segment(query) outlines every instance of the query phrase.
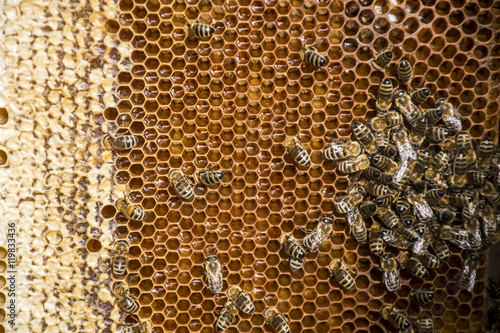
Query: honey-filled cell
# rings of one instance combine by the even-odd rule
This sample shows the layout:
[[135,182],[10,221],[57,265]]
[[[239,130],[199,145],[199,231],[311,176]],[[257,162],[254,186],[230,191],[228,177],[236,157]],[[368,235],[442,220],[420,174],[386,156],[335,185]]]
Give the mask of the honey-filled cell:
[[[421,286],[421,281],[402,269],[402,289],[390,294],[384,285],[379,258],[372,254],[368,245],[355,241],[342,214],[335,213],[334,197],[348,192],[351,178],[338,171],[337,165],[323,159],[323,150],[331,145],[332,139],[354,139],[351,128],[354,121],[368,122],[377,115],[375,99],[383,79],[389,77],[395,88],[412,91],[424,87],[431,89],[431,97],[420,107],[430,109],[439,98],[448,98],[461,117],[462,127],[476,142],[488,133],[498,142],[500,65],[497,58],[500,48],[495,32],[500,18],[500,6],[490,0],[469,2],[462,0],[389,1],[381,0],[343,1],[244,1],[164,1],[120,0],[118,16],[103,22],[108,35],[130,46],[130,69],[117,73],[115,87],[116,105],[106,107],[102,116],[121,132],[140,136],[140,145],[128,152],[116,152],[114,181],[132,191],[133,203],[148,211],[146,221],[130,221],[111,204],[101,206],[102,219],[118,224],[112,235],[118,239],[127,239],[131,246],[126,282],[138,290],[139,318],[150,321],[154,332],[213,332],[229,287],[235,285],[250,293],[257,310],[252,316],[240,313],[239,319],[227,332],[270,332],[272,328],[262,318],[265,307],[273,306],[290,319],[291,332],[396,332],[380,314],[383,305],[394,305],[414,322],[422,308],[433,316],[436,330],[443,332],[483,332],[486,321],[487,264],[482,260],[475,288],[470,293],[459,290],[454,279],[466,255],[455,247],[449,263],[433,271],[425,285],[436,289],[434,304],[420,308],[408,300],[410,291]],[[306,256],[305,263],[296,271],[291,271],[290,260],[280,241],[284,232],[301,241],[307,234],[303,228],[314,229],[322,214],[334,215],[333,238]],[[221,294],[212,294],[204,277],[203,260],[214,253],[223,264],[223,285]],[[348,290],[331,277],[330,264],[339,258],[357,274],[351,274],[357,291]],[[309,167],[299,166],[286,150],[285,139],[296,137],[312,159]],[[172,168],[181,170],[196,197],[192,201],[181,198],[169,175]],[[302,47],[312,45],[316,53],[325,58],[325,65],[319,69],[303,61]],[[217,184],[207,185],[199,182],[197,171],[207,169],[226,173]],[[398,63],[407,59],[413,68],[413,77],[407,85],[398,84]],[[393,53],[393,60],[383,71],[372,67],[372,59],[389,48]],[[212,36],[197,38],[186,26],[198,22],[215,28]],[[102,248],[91,238],[86,247],[94,253]],[[372,218],[365,220],[370,230]],[[10,118],[5,110],[4,123]]]

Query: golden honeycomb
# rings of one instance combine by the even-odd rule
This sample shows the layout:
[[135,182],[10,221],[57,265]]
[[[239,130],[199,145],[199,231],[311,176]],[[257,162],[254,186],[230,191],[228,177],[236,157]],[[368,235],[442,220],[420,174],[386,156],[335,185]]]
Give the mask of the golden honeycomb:
[[[106,108],[103,116],[120,133],[137,135],[140,144],[130,151],[116,152],[116,183],[129,188],[128,200],[143,207],[149,217],[143,222],[128,220],[110,204],[101,208],[105,220],[115,219],[114,239],[127,239],[132,247],[125,280],[140,306],[139,317],[152,323],[152,332],[213,332],[218,310],[225,304],[227,285],[237,285],[252,295],[257,311],[253,316],[242,314],[228,332],[272,332],[260,314],[270,305],[289,317],[291,332],[393,332],[379,312],[384,304],[393,304],[415,322],[421,310],[431,313],[438,332],[483,332],[486,320],[487,251],[482,252],[476,285],[471,293],[459,292],[454,279],[466,254],[452,245],[451,261],[432,272],[425,284],[436,288],[435,302],[421,307],[409,303],[408,294],[422,282],[402,269],[403,287],[395,293],[386,293],[377,259],[371,256],[368,245],[359,245],[348,233],[342,216],[338,215],[333,241],[323,245],[318,253],[309,253],[304,268],[292,273],[278,240],[283,232],[293,232],[299,240],[305,235],[299,228],[312,228],[322,213],[332,214],[334,195],[348,189],[348,178],[338,173],[321,155],[329,137],[350,137],[352,121],[375,116],[375,95],[384,76],[395,77],[397,65],[402,58],[411,60],[416,72],[409,88],[429,87],[432,97],[421,107],[430,108],[438,98],[447,97],[463,116],[463,127],[476,139],[488,134],[498,142],[500,59],[500,2],[491,0],[393,0],[329,1],[225,0],[118,0],[119,16],[106,22],[106,31],[131,46],[130,69],[117,74],[116,106]],[[218,187],[194,186],[195,198],[191,201],[180,200],[166,177],[171,168],[179,168],[187,175],[213,164],[222,171],[231,171]],[[215,296],[206,288],[202,265],[207,247],[215,247],[224,266],[224,292]],[[343,257],[348,266],[355,268],[357,291],[344,290],[331,278],[327,267],[333,259]],[[312,166],[308,169],[297,167],[282,145],[286,137],[295,136],[311,149]],[[318,51],[326,56],[328,65],[318,70],[304,64],[298,54],[303,46],[318,43]],[[209,39],[191,39],[185,30],[186,22],[207,21],[215,27],[215,34]],[[370,59],[378,52],[392,44],[396,57],[385,72],[372,69]]]

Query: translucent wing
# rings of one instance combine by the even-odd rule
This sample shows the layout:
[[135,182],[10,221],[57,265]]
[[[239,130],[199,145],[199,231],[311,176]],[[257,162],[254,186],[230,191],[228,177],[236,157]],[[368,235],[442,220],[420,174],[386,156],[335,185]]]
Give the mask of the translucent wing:
[[417,154],[415,150],[409,141],[407,137],[406,136],[405,140],[396,140],[396,144],[398,151],[399,154],[402,161],[409,160],[407,159],[416,160],[417,158]]
[[434,217],[434,214],[431,208],[425,199],[421,199],[423,200],[413,202],[415,209],[417,213],[417,216],[421,218],[422,219],[429,219]]
[[475,283],[476,275],[476,270],[472,270],[474,271],[470,272],[470,276],[469,283],[467,289],[470,292],[473,288]]

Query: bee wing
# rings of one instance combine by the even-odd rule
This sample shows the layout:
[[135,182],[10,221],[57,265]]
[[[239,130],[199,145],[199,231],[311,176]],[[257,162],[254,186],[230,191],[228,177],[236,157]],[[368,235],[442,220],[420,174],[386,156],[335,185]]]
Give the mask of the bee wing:
[[469,284],[468,285],[467,289],[469,292],[473,289],[475,282],[476,274],[476,270],[473,270],[470,274]]

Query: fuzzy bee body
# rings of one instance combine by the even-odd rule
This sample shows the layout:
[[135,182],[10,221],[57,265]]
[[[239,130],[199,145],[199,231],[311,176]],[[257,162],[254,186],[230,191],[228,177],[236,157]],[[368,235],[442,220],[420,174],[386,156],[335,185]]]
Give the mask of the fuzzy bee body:
[[384,253],[381,258],[381,267],[383,271],[383,280],[386,287],[389,292],[391,292],[399,289],[401,283],[396,260],[390,253]]
[[490,182],[489,181],[485,183],[485,184],[480,190],[481,194],[486,197],[486,198],[491,205],[497,208],[500,208],[500,193],[496,190],[494,185]]
[[467,181],[467,172],[468,162],[466,154],[464,151],[459,151],[456,155],[454,160],[453,169],[453,174],[450,180],[451,185],[457,188],[462,188],[466,185]]
[[463,131],[462,131],[457,134],[456,139],[456,150],[459,151],[464,151],[467,157],[467,164],[471,165],[475,165],[476,163],[476,154],[473,148],[472,140],[470,136],[467,132]]
[[115,244],[115,248],[113,251],[115,255],[112,261],[112,266],[113,274],[117,277],[123,277],[126,272],[126,268],[128,260],[127,255],[128,255],[129,245],[126,240],[118,240]]
[[286,148],[288,153],[291,155],[295,162],[302,166],[309,167],[311,164],[311,160],[309,155],[306,149],[303,147],[298,139],[289,137],[285,140],[284,144]]
[[368,242],[368,239],[366,225],[363,220],[362,216],[357,208],[353,210],[348,212],[347,215],[348,222],[352,233],[354,237],[360,244],[364,244]]
[[113,293],[117,299],[118,306],[123,312],[133,314],[137,313],[139,309],[137,302],[132,299],[129,295],[129,290],[125,283],[121,281],[114,283],[113,289]]
[[381,146],[380,153],[381,151],[381,154],[389,158],[395,158],[398,153],[398,151],[396,147],[395,147],[391,144],[386,144],[388,145]]
[[418,119],[417,120],[415,126],[411,129],[409,137],[410,142],[414,145],[419,146],[423,142],[425,134],[427,130],[428,126],[428,121],[427,117],[423,116]]
[[120,198],[116,201],[116,205],[119,211],[122,213],[129,219],[140,221],[142,221],[146,219],[146,214],[140,207],[132,205],[125,200]]
[[281,238],[280,242],[285,246],[286,253],[290,256],[290,261],[291,271],[295,271],[301,268],[305,261],[306,251],[300,242],[295,239],[294,237],[289,234],[284,234]]
[[370,161],[367,155],[366,154],[362,154],[354,158],[343,161],[338,164],[338,170],[344,173],[356,173],[356,172],[364,170],[369,167],[370,163]]
[[370,180],[375,181],[379,180],[381,176],[381,171],[375,168],[370,166],[363,171],[363,175],[364,175],[366,179]]
[[489,136],[485,136],[481,141],[478,148],[477,157],[477,169],[483,171],[485,171],[489,169],[493,155],[494,146],[492,141]]
[[427,132],[427,137],[431,140],[435,142],[441,142],[445,140],[451,136],[451,132],[445,128],[441,127],[433,127]]
[[428,119],[428,123],[429,125],[433,125],[437,123],[440,119],[442,119],[443,114],[442,110],[438,109],[432,109],[424,112],[423,115]]
[[396,229],[399,224],[399,219],[395,212],[391,209],[387,207],[380,207],[379,206],[377,215],[378,214],[381,220],[386,227],[390,229]]
[[169,180],[171,185],[175,190],[180,197],[185,199],[190,200],[194,198],[194,191],[191,185],[191,181],[178,169],[172,169],[168,175]]
[[388,111],[392,103],[393,89],[393,85],[391,80],[386,78],[387,79],[384,79],[380,85],[377,98],[376,101],[376,107],[377,111],[381,114],[383,114]]
[[431,269],[435,269],[441,267],[443,263],[442,262],[438,257],[428,252],[424,252],[421,256],[420,259],[421,263],[426,267]]
[[460,289],[463,290],[472,291],[475,283],[476,273],[476,269],[477,271],[480,261],[479,256],[475,254],[469,254],[465,260],[462,266],[458,276],[458,284]]
[[364,146],[366,150],[369,154],[375,154],[378,150],[378,146],[375,137],[370,129],[364,124],[358,121],[354,121],[352,125],[354,135],[359,142]]
[[402,124],[404,120],[402,115],[398,112],[393,111],[389,112],[388,112],[381,116],[378,116],[372,119],[371,122],[372,127],[376,132],[385,130],[387,128],[393,127]]
[[338,140],[332,142],[331,146],[325,149],[323,153],[325,159],[334,161],[335,160],[343,159],[358,156],[361,152],[361,147],[358,142],[352,141],[345,142]]
[[395,230],[384,229],[380,232],[380,235],[384,242],[385,242],[389,245],[398,249],[406,250],[410,248],[412,246],[412,242],[407,239],[403,236],[397,232],[393,231]]
[[242,290],[238,287],[234,286],[232,286],[228,289],[227,294],[229,298],[236,306],[239,310],[245,313],[250,314],[254,313],[255,311],[255,307],[253,303],[249,294]]
[[366,185],[366,189],[368,193],[374,196],[382,196],[390,193],[390,189],[387,186],[380,184],[372,182],[368,182]]
[[395,103],[399,110],[411,126],[415,126],[417,119],[421,117],[421,112],[419,108],[412,102],[409,94],[403,91],[400,91],[396,93]]
[[391,192],[387,194],[379,197],[375,199],[375,202],[378,207],[387,207],[395,203],[398,197],[397,198],[398,193],[396,192]]
[[424,305],[429,303],[433,301],[434,297],[434,292],[430,291],[431,290],[419,289],[415,289],[410,293],[410,297],[412,301],[419,305]]
[[216,330],[217,332],[221,332],[226,330],[235,322],[237,313],[238,313],[238,309],[236,307],[232,302],[228,301],[225,306],[221,313],[221,314],[217,321],[216,326]]
[[430,94],[430,89],[426,88],[422,88],[416,91],[411,94],[411,98],[412,102],[416,105],[419,105],[423,103],[429,98]]
[[319,222],[316,228],[303,238],[302,242],[302,246],[312,252],[318,251],[320,245],[328,239],[333,231],[333,220],[329,217],[323,216]]
[[363,199],[365,194],[361,187],[357,186],[352,186],[349,190],[349,194],[346,196],[339,196],[334,198],[334,202],[336,205],[336,210],[338,213],[345,214],[349,211],[352,211]]
[[448,164],[450,157],[448,153],[444,151],[442,151],[437,154],[431,159],[430,167],[425,171],[425,179],[429,180],[430,181],[436,181],[440,179],[440,172],[447,167],[448,167]]
[[373,255],[377,256],[381,256],[383,253],[383,239],[382,239],[380,234],[382,227],[379,223],[375,222],[374,222],[370,230],[370,234],[369,243],[370,249]]
[[480,187],[484,185],[486,181],[487,177],[486,173],[481,171],[472,170],[467,173],[467,183],[471,185]]
[[147,333],[150,331],[151,327],[150,323],[146,321],[142,322],[141,322],[132,326],[126,327],[123,331],[123,333]]
[[196,178],[198,182],[208,186],[213,185],[219,183],[222,179],[224,177],[225,173],[221,171],[210,171],[206,169],[205,169],[198,171],[196,174]]
[[193,36],[197,38],[203,38],[212,36],[215,31],[215,29],[209,25],[196,22],[197,23],[190,24],[192,23],[187,23],[188,29],[192,35]]
[[437,100],[436,106],[442,111],[442,119],[447,129],[453,132],[458,132],[462,130],[462,125],[461,121],[460,116],[456,111],[452,104],[444,99]]
[[412,165],[412,171],[409,177],[410,180],[414,182],[418,181],[421,179],[425,172],[429,167],[430,162],[431,158],[431,154],[429,150],[427,149],[420,152],[419,153],[416,160]]
[[109,134],[103,138],[103,144],[106,149],[113,150],[127,150],[132,148],[136,146],[138,142],[138,138],[136,136],[130,135],[124,135],[116,136]]
[[276,311],[276,309],[272,308],[266,308],[263,314],[265,319],[267,323],[273,327],[277,332],[278,333],[290,333],[290,328],[288,322],[288,320],[283,315]]
[[425,313],[419,321],[418,330],[417,328],[417,333],[435,333],[434,326],[432,319],[429,315],[426,314]]
[[371,161],[374,167],[383,171],[387,172],[392,175],[396,173],[398,167],[397,163],[390,159],[382,155],[378,154],[371,156]]
[[384,50],[376,55],[372,60],[372,63],[371,61],[373,67],[378,70],[382,70],[392,61],[394,54],[391,50]]
[[401,263],[410,273],[419,278],[424,279],[428,279],[429,277],[429,273],[428,271],[419,260],[413,257],[410,257],[410,254],[407,252],[405,252],[401,254],[400,259]]
[[223,287],[222,272],[222,266],[216,255],[205,258],[204,265],[205,274],[207,281],[208,285],[208,289],[215,294],[221,293]]
[[337,260],[330,265],[330,270],[333,277],[338,281],[340,285],[347,289],[352,290],[356,288],[355,282],[353,278],[348,272],[353,270],[347,267],[346,267],[342,260]]
[[400,312],[394,309],[394,307],[388,306],[384,306],[381,311],[382,315],[384,319],[389,321],[394,328],[405,330],[403,329],[408,329],[412,326],[411,325],[410,321]]
[[397,73],[399,81],[403,84],[408,84],[411,80],[413,77],[414,73],[413,68],[409,61],[405,60],[402,60],[399,65],[398,68]]
[[401,161],[410,160],[416,160],[417,158],[417,154],[415,150],[409,140],[407,132],[403,129],[397,131],[393,136]]
[[413,242],[415,242],[420,236],[413,228],[404,226],[404,222],[402,226],[401,224],[397,229],[397,232],[403,236],[404,237]]
[[366,202],[362,202],[359,206],[359,210],[362,215],[367,217],[372,216],[374,216],[377,212],[378,208],[376,204],[372,201],[364,201]]
[[450,252],[449,248],[444,240],[438,239],[431,243],[431,246],[439,259],[446,262],[448,261],[450,256]]
[[315,67],[322,67],[326,65],[327,64],[327,60],[322,56],[317,51],[314,46],[308,46],[310,47],[305,47],[301,50],[300,54],[302,58],[306,63]]

